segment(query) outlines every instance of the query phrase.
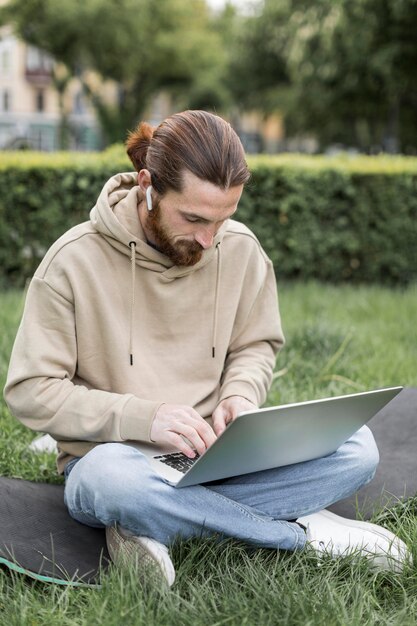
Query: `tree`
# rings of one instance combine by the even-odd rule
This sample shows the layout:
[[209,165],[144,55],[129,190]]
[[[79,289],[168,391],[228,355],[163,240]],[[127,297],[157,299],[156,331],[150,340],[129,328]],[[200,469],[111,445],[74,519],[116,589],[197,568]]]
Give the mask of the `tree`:
[[417,124],[414,113],[417,102],[417,89],[415,32],[417,28],[417,0],[317,0],[313,3],[307,0],[265,0],[258,4],[258,13],[246,19],[235,57],[233,75],[239,79],[234,91],[249,105],[269,110],[276,107],[284,111],[287,131],[291,134],[301,132],[314,132],[323,146],[337,141],[369,150],[380,147],[388,151],[398,151],[401,145],[409,150],[414,150],[417,142]]
[[407,112],[414,108],[417,92],[417,84],[415,71],[416,51],[414,43],[416,20],[416,0],[403,0],[399,4],[386,0],[340,0],[336,3],[327,0],[319,3],[306,13],[292,16],[292,28],[293,36],[287,65],[296,91],[296,105],[290,122],[296,127],[314,129],[324,144],[334,141],[357,145],[364,150],[379,148],[393,152],[399,151],[401,140],[411,133],[416,141],[415,131],[406,120]]
[[286,108],[287,92],[290,82],[286,60],[286,49],[289,35],[287,27],[288,19],[290,15],[288,2],[269,0],[258,4],[258,9],[254,15],[246,18],[241,16],[235,19],[231,27],[233,29],[231,38],[234,42],[231,49],[229,79],[235,99],[247,108],[254,108],[267,113],[271,112],[278,107],[282,110]]
[[[209,12],[203,0],[89,0],[10,0],[3,10],[3,18],[13,23],[17,31],[24,40],[45,50],[68,68],[71,74],[79,78],[96,109],[108,142],[119,141],[125,137],[127,129],[132,128],[141,116],[151,97],[163,87],[178,93],[191,87],[196,77],[212,71],[219,60],[220,38],[209,26]],[[91,69],[103,79],[115,81],[118,86],[118,102],[110,106],[103,96],[101,84],[91,80]]]

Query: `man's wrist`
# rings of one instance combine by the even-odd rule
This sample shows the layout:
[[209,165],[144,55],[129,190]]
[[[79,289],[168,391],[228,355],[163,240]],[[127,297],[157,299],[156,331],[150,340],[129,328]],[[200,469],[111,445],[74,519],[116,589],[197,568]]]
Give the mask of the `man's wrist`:
[[229,382],[224,382],[221,389],[219,394],[220,398],[219,402],[230,397],[235,396],[241,397],[252,403],[258,407],[263,399],[259,397],[257,388],[252,385],[248,382],[240,381],[231,381]]
[[254,407],[258,405],[251,399],[244,395],[234,393],[236,394],[231,394],[221,398],[219,401],[219,405],[220,404],[225,401],[234,398],[238,399],[242,399],[254,405]]

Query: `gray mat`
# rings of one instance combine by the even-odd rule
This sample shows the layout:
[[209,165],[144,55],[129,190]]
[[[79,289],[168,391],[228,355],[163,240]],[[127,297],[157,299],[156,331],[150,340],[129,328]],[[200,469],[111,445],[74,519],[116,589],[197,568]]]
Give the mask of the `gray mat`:
[[375,513],[384,508],[392,506],[402,500],[417,494],[417,388],[406,388],[368,423],[375,437],[380,453],[380,462],[375,477],[371,483],[360,490],[356,495],[341,501],[328,508],[334,512],[345,517],[356,518],[357,508],[363,518],[368,519]]
[[0,477],[0,564],[44,582],[54,582],[60,584],[83,585],[100,585],[100,573],[106,569],[110,561],[106,545],[104,530],[91,528],[77,522],[70,517],[63,500],[64,486],[53,485],[10,478]]

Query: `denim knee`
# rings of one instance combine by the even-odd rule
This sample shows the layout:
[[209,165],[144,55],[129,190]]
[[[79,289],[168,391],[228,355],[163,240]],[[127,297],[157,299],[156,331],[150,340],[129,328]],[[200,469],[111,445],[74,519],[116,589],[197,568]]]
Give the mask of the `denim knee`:
[[129,474],[126,470],[124,459],[129,456],[129,448],[121,444],[109,443],[96,446],[75,464],[67,479],[65,491],[65,500],[71,514],[75,515],[81,513],[102,520],[112,517],[118,502],[127,496],[130,482]]
[[158,498],[159,492],[168,487],[151,468],[144,455],[134,448],[123,444],[110,443],[97,446],[86,455],[75,465],[68,478],[66,489],[66,503],[72,515],[82,517],[88,516],[93,517],[105,525],[110,525],[116,522],[122,522],[141,514],[149,514]]
[[364,426],[357,431],[349,441],[352,445],[349,453],[354,456],[356,471],[360,472],[363,478],[363,484],[365,484],[371,480],[374,476],[379,462],[379,452],[373,435],[369,427]]

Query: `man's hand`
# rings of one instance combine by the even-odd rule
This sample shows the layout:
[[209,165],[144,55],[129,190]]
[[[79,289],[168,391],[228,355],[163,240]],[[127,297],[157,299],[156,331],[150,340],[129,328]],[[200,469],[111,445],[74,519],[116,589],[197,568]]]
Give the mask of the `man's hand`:
[[218,437],[225,429],[227,424],[235,419],[237,415],[245,411],[250,411],[258,408],[257,406],[243,397],[239,396],[230,396],[219,403],[212,415],[213,423],[213,427],[216,434]]
[[[162,404],[159,408],[155,415],[152,425],[150,435],[152,441],[161,445],[170,445],[182,452],[189,458],[195,458],[194,447],[201,456],[215,440],[216,436],[210,425],[193,408],[183,405]],[[186,440],[190,442],[191,446],[188,444]]]

